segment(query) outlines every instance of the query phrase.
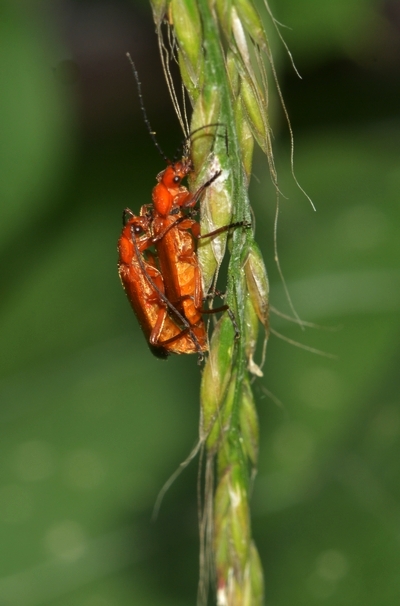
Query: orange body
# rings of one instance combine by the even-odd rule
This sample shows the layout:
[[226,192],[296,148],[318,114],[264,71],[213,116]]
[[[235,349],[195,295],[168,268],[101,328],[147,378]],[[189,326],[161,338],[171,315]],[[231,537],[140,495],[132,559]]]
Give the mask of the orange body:
[[200,272],[192,232],[197,230],[198,224],[192,219],[182,214],[181,206],[188,207],[194,205],[198,197],[195,193],[194,197],[185,187],[181,186],[181,181],[192,169],[190,162],[183,160],[169,166],[157,177],[158,183],[153,190],[153,212],[152,231],[160,268],[164,281],[166,295],[168,299],[188,321],[202,348],[207,349],[207,336],[205,327],[202,317],[202,307],[203,297]]
[[[156,216],[153,221],[152,229],[161,272],[164,278],[165,292],[168,299],[185,317],[191,326],[196,328],[196,333],[202,332],[201,344],[206,345],[206,333],[201,311],[203,299],[200,271],[192,235],[190,231],[193,221],[187,218],[183,218],[181,212],[164,218]],[[182,217],[184,221],[179,221]]]
[[199,353],[206,349],[205,342],[203,335],[197,326],[190,327],[190,322],[185,320],[168,300],[162,276],[151,256],[146,260],[142,254],[152,243],[151,220],[147,214],[139,217],[132,215],[127,222],[122,231],[118,244],[119,258],[118,269],[122,284],[152,351],[158,357],[165,358],[170,353]]

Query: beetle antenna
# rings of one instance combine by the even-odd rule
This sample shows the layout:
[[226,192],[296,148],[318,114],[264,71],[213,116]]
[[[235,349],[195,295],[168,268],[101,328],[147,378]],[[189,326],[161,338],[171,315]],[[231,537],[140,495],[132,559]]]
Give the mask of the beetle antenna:
[[142,92],[141,84],[137,70],[129,52],[127,52],[126,55],[130,63],[135,79],[137,87],[138,95],[141,109],[146,126],[151,137],[157,149],[168,165],[171,163],[161,148],[156,138],[156,134],[151,127],[150,122],[148,118],[144,103]]

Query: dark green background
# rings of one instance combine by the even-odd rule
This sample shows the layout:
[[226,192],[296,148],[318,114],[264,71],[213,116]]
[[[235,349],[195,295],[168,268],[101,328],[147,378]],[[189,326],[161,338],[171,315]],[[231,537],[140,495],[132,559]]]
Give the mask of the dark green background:
[[[0,606],[154,606],[195,604],[197,573],[196,461],[192,463],[168,492],[156,523],[151,522],[151,510],[160,488],[197,441],[199,371],[195,356],[158,361],[150,353],[117,279],[116,246],[124,206],[137,210],[149,200],[155,176],[164,166],[143,125],[132,75],[124,54],[129,49],[137,63],[152,124],[167,154],[172,155],[182,137],[161,75],[150,11],[145,2],[19,2],[2,0],[0,7],[0,164],[1,346],[0,412],[1,483],[0,488]],[[275,151],[283,198],[278,235],[280,259],[293,301],[302,318],[336,330],[308,329],[304,332],[275,315],[271,325],[286,337],[337,356],[334,360],[307,352],[271,336],[264,378],[254,384],[261,425],[260,467],[253,498],[253,529],[265,569],[268,606],[377,606],[400,603],[400,489],[399,330],[400,276],[399,263],[400,119],[400,14],[398,2],[275,0],[275,16],[291,28],[283,31],[304,80],[297,79],[279,42],[274,43],[280,79],[295,132],[295,174],[318,207],[315,213],[290,176],[288,131],[273,92]],[[273,306],[289,312],[273,259],[273,194],[264,157],[256,157],[251,199],[257,223],[257,238],[267,258]],[[269,399],[266,389],[282,403]]]

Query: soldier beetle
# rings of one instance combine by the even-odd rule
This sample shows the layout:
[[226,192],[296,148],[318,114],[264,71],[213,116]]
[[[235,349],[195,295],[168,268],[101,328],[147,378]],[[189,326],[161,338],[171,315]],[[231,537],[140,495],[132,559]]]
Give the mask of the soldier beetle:
[[[204,236],[200,236],[199,231],[200,225],[192,218],[184,214],[181,209],[194,206],[204,190],[220,175],[219,171],[193,194],[180,184],[185,175],[192,170],[190,162],[185,159],[170,165],[157,177],[159,183],[153,188],[152,228],[153,240],[157,253],[159,265],[164,281],[166,297],[184,316],[192,327],[205,330],[202,314],[227,310],[228,306],[223,306],[217,309],[209,310],[203,309],[203,296],[201,275],[193,236],[202,237],[209,237],[222,231],[218,230]],[[227,226],[224,230],[232,226]]]
[[142,253],[152,245],[152,235],[150,230],[151,220],[147,213],[136,217],[128,208],[124,212],[124,220],[125,224],[118,242],[119,259],[118,268],[121,281],[136,316],[149,344],[151,350],[157,357],[166,358],[169,353],[201,353],[207,349],[206,331],[200,326],[192,326],[185,318],[169,301],[165,295],[164,281],[160,272],[157,267],[153,256],[149,254],[146,259]]

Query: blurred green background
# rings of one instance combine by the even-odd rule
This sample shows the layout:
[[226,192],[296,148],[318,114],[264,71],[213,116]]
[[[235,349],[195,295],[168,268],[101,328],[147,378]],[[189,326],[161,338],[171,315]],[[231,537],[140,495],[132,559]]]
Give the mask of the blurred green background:
[[[115,247],[125,205],[136,211],[147,202],[162,162],[144,127],[126,51],[130,50],[140,72],[148,114],[166,153],[172,156],[182,137],[162,78],[150,10],[146,2],[100,0],[0,1],[0,143],[1,365],[0,606],[146,606],[195,604],[198,569],[196,494],[197,462],[193,462],[168,491],[157,522],[151,523],[151,511],[160,488],[197,441],[199,369],[194,356],[153,359],[118,282]],[[400,119],[400,4],[395,0],[336,0],[332,2],[274,0],[275,17],[292,28],[283,31],[303,79],[297,79],[279,42],[274,44],[281,84],[295,132],[295,174],[318,208],[315,214],[290,175],[288,131],[275,101],[275,153],[283,198],[278,239],[281,264],[295,305],[302,318],[334,330],[299,328],[276,315],[271,325],[286,337],[337,356],[334,360],[307,352],[271,336],[264,377],[254,383],[261,424],[260,466],[253,497],[253,527],[265,570],[268,606],[335,605],[396,605],[400,603],[400,487],[399,332],[400,274],[399,263]],[[269,263],[272,304],[283,312],[289,311],[273,258],[274,197],[264,157],[256,157],[251,198],[257,222],[257,237]]]

